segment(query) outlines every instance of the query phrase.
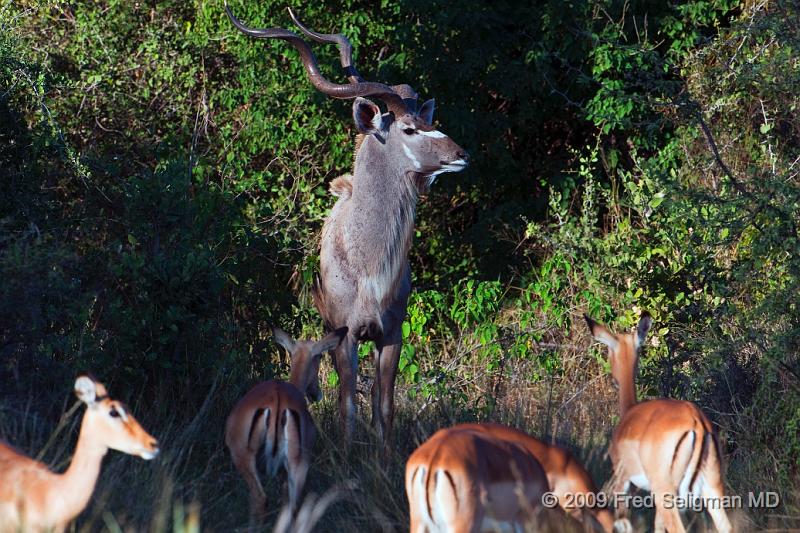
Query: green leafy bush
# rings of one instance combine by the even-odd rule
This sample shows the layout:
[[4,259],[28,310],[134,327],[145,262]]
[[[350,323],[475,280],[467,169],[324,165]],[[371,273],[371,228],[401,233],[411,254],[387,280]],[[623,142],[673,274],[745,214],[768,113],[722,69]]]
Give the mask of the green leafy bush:
[[[780,487],[786,520],[754,512],[757,524],[789,528],[795,515],[799,460],[798,261],[800,32],[794,2],[743,3],[726,0],[678,2],[553,1],[520,2],[333,2],[316,5],[288,2],[306,23],[321,31],[342,31],[352,40],[360,72],[371,80],[413,84],[423,98],[436,97],[440,127],[475,156],[468,172],[443,176],[420,204],[411,261],[415,285],[403,326],[399,403],[414,415],[398,438],[405,452],[441,424],[481,417],[503,420],[569,440],[574,449],[604,443],[614,415],[613,394],[605,385],[603,351],[591,349],[580,316],[585,312],[620,329],[632,327],[646,308],[657,324],[640,364],[639,396],[665,395],[696,400],[718,424],[730,458],[729,483],[733,492]],[[352,168],[354,132],[349,103],[326,98],[310,87],[295,51],[284,43],[251,40],[233,30],[219,2],[52,2],[6,2],[0,9],[0,374],[20,398],[28,391],[67,387],[77,369],[92,368],[117,385],[115,391],[164,398],[154,415],[181,421],[214,406],[216,421],[241,390],[255,379],[287,374],[267,326],[277,322],[297,336],[319,336],[322,327],[308,295],[318,269],[317,235],[333,200],[325,183]],[[181,499],[195,493],[192,476],[217,457],[219,428],[210,423],[203,429],[202,459],[187,459],[162,477],[182,477]],[[233,2],[236,15],[254,26],[289,25],[285,3]],[[314,45],[323,70],[331,79],[343,80],[334,47]],[[404,503],[374,497],[365,503],[403,524]],[[398,462],[389,476],[369,477],[383,493],[402,494]],[[357,520],[343,511],[337,524],[373,525],[376,516],[361,508]],[[222,530],[229,526],[203,506],[203,522]],[[363,373],[371,370],[371,344],[362,345]],[[336,416],[326,403],[319,412],[325,425]],[[326,383],[336,386],[336,375],[326,362]],[[130,520],[149,524],[147,508]],[[195,491],[208,501],[213,491],[204,485]]]

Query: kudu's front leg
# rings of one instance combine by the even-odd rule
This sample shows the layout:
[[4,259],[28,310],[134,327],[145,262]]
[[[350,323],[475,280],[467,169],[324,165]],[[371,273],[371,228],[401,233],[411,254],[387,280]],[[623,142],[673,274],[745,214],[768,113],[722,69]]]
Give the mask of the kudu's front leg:
[[378,436],[383,445],[385,455],[389,454],[391,444],[394,413],[394,396],[395,382],[402,345],[401,341],[390,345],[378,345],[376,350],[375,373],[375,381],[372,388],[372,422]]
[[334,362],[339,378],[339,398],[338,396],[341,426],[345,450],[349,450],[355,430],[356,407],[355,402],[358,365],[358,343],[349,333],[334,352]]

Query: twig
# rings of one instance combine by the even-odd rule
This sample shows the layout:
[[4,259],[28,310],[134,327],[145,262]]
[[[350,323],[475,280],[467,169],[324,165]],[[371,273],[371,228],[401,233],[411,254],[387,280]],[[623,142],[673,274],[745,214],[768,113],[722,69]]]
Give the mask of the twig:
[[75,412],[83,403],[80,401],[76,401],[68,411],[62,415],[56,428],[45,445],[40,451],[36,457],[37,461],[41,461],[45,454],[67,424],[67,422]]

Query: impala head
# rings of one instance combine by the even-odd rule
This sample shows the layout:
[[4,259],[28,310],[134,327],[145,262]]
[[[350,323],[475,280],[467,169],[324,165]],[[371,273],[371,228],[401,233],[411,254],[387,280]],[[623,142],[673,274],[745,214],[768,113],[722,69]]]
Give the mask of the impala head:
[[301,340],[295,340],[284,331],[276,326],[272,328],[275,340],[290,354],[291,362],[290,382],[311,401],[318,401],[322,399],[322,395],[319,384],[319,368],[321,356],[326,352],[334,350],[346,336],[348,331],[347,327],[340,328],[330,333],[319,341]]
[[[288,30],[280,28],[257,29],[246,26],[234,16],[226,3],[225,8],[228,16],[237,29],[249,36],[264,39],[279,39],[287,41],[298,50],[310,81],[319,91],[334,98],[345,99],[355,98],[353,109],[354,121],[359,132],[368,138],[358,146],[360,151],[366,144],[371,149],[380,151],[403,169],[403,174],[413,177],[418,188],[425,190],[439,173],[460,171],[466,167],[469,159],[467,153],[447,136],[431,126],[435,105],[433,100],[426,101],[421,107],[417,108],[417,95],[413,88],[405,84],[391,86],[381,83],[365,81],[352,64],[352,47],[348,39],[342,34],[321,34],[309,29],[301,23],[290,9],[289,13],[294,23],[305,36],[317,42],[337,44],[340,51],[340,62],[349,80],[349,84],[339,84],[331,82],[322,75],[309,45],[298,35]],[[385,113],[366,96],[376,97],[386,104],[389,112]]]
[[105,386],[87,375],[81,375],[76,380],[74,387],[76,395],[87,407],[82,426],[81,432],[86,431],[99,442],[102,446],[149,460],[157,456],[159,452],[159,448],[157,440],[144,430],[125,405],[118,401],[109,398]]
[[652,323],[649,313],[643,312],[635,331],[630,333],[614,334],[603,325],[591,319],[588,315],[584,315],[590,331],[594,338],[608,347],[611,371],[615,387],[619,388],[621,383],[632,383],[636,372],[639,348],[643,345]]

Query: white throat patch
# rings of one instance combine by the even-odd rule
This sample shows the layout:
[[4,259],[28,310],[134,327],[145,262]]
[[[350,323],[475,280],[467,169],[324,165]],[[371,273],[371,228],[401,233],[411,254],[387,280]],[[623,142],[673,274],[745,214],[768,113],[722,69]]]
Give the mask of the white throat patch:
[[443,173],[450,172],[458,172],[462,170],[467,167],[467,162],[462,159],[458,159],[449,164],[443,166],[438,170],[431,173],[429,177],[429,185],[431,185],[434,181],[437,176]]

